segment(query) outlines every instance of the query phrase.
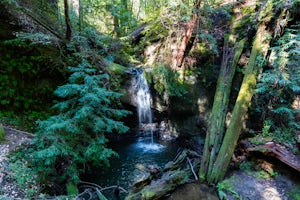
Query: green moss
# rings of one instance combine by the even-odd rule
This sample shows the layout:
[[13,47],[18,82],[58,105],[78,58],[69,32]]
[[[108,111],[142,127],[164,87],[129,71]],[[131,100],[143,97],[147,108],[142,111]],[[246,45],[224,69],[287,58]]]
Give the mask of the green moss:
[[3,127],[1,123],[0,126],[0,142],[6,141],[5,140],[5,132]]
[[286,193],[291,197],[291,198],[296,200],[300,200],[300,185],[299,183],[296,187]]
[[106,60],[107,63],[109,63],[109,65],[106,69],[111,72],[118,74],[123,74],[124,72],[127,68],[121,65],[111,62]]
[[233,182],[232,184],[233,177],[230,179],[228,179],[223,181],[217,184],[219,185],[217,185],[218,191],[218,195],[220,199],[228,199],[227,194],[231,194],[235,196],[236,199],[241,200],[242,198],[234,189]]
[[149,199],[155,196],[155,193],[151,191],[146,191],[145,195],[146,199]]
[[67,189],[67,194],[70,195],[74,195],[78,194],[78,189],[76,185],[72,182],[70,182],[66,185]]
[[242,14],[245,15],[251,14],[255,13],[255,8],[253,5],[252,7],[248,6],[244,6],[242,9]]

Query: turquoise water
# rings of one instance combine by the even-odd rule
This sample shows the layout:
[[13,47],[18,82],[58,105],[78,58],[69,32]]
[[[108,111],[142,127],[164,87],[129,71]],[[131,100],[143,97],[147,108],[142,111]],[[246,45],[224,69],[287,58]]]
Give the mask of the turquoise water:
[[[124,140],[118,142],[110,145],[110,147],[119,154],[119,157],[112,159],[110,163],[110,167],[104,170],[94,170],[86,177],[88,181],[96,183],[102,187],[106,187],[119,184],[119,185],[127,190],[129,190],[133,184],[133,181],[138,172],[136,168],[136,164],[141,164],[145,166],[150,165],[157,165],[163,168],[166,163],[172,160],[176,155],[178,151],[178,144],[174,141],[164,141],[160,140],[156,137],[154,137],[154,141],[152,144],[151,137],[138,137]],[[116,199],[113,194],[113,190],[109,190],[104,193],[108,199]],[[119,199],[123,199],[126,195],[122,195]]]

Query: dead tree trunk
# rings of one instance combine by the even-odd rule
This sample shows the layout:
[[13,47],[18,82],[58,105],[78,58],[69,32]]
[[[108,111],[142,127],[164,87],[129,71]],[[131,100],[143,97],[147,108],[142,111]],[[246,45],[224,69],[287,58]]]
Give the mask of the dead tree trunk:
[[70,41],[72,34],[71,23],[69,13],[69,7],[68,0],[64,0],[64,11],[65,15],[66,31],[66,38],[69,42]]
[[216,92],[215,94],[211,120],[207,133],[206,138],[204,149],[203,158],[201,162],[200,171],[200,178],[205,179],[206,175],[208,175],[212,172],[214,162],[221,145],[223,137],[225,122],[229,100],[229,96],[231,89],[232,80],[235,73],[236,66],[245,44],[246,39],[241,40],[234,48],[229,47],[228,39],[226,39],[223,49],[222,63],[221,68],[219,75]]
[[[271,20],[272,16],[274,16],[272,4],[266,3],[267,7],[265,8],[265,12],[266,16],[261,20],[257,30],[250,56],[248,65],[246,67],[245,74],[232,114],[229,125],[225,133],[223,141],[219,152],[213,165],[212,171],[207,177],[208,183],[216,183],[223,179],[228,167],[241,132],[242,126],[248,109],[250,105],[256,83],[257,76],[259,71],[259,67],[257,63],[257,57],[261,56],[263,60],[264,60],[268,52],[271,40],[270,36],[273,35],[274,31],[268,28],[268,24]],[[286,12],[284,9],[282,12]],[[276,19],[280,21],[280,18]]]
[[212,172],[207,178],[210,183],[215,183],[219,181],[224,177],[226,172],[238,140],[242,127],[243,122],[249,106],[250,106],[252,95],[253,97],[253,91],[256,84],[257,73],[258,71],[256,64],[256,60],[258,55],[262,55],[264,58],[267,53],[269,45],[269,40],[265,40],[269,33],[266,29],[266,24],[260,24],[257,31],[255,39],[253,45],[250,57],[249,62],[246,68],[246,73],[243,80],[230,121],[230,123],[226,132],[220,151],[214,164],[214,169],[213,167]]
[[178,69],[182,65],[184,57],[185,57],[188,45],[193,35],[194,31],[195,28],[198,21],[198,17],[197,10],[200,6],[201,0],[196,0],[195,5],[195,10],[192,18],[187,24],[185,30],[184,35],[181,41],[178,45],[177,48],[172,54],[171,68],[174,70]]

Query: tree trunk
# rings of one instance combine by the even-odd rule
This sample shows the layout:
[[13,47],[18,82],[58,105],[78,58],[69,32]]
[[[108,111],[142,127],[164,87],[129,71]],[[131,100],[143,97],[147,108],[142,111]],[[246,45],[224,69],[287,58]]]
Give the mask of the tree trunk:
[[[226,114],[229,101],[229,97],[231,89],[232,80],[234,76],[237,63],[244,47],[246,40],[247,39],[243,39],[236,44],[238,45],[233,48],[229,48],[228,43],[229,37],[226,37],[225,42],[223,49],[222,63],[219,75],[212,111],[212,115],[205,142],[203,157],[201,163],[200,170],[199,174],[201,179],[205,179],[206,175],[211,173],[216,156],[219,151],[222,142],[224,130]],[[234,41],[230,42],[234,44]]]
[[264,59],[269,49],[269,44],[270,40],[266,38],[271,34],[266,30],[268,26],[264,23],[261,23],[258,28],[252,49],[248,65],[247,64],[245,75],[237,98],[229,125],[226,131],[220,150],[212,169],[211,174],[208,174],[207,179],[209,183],[216,183],[223,179],[228,167],[239,137],[242,127],[245,116],[250,105],[256,83],[257,73],[258,75],[258,67],[256,63],[256,59],[260,54]]
[[[235,148],[241,132],[242,126],[246,116],[246,114],[250,105],[256,83],[257,76],[259,71],[259,64],[256,62],[259,55],[263,61],[267,55],[272,37],[269,36],[273,35],[274,31],[268,24],[274,16],[273,10],[272,3],[267,2],[264,8],[264,12],[266,15],[263,20],[261,20],[257,30],[250,56],[248,64],[246,67],[245,74],[237,99],[232,114],[229,125],[227,129],[219,152],[214,163],[210,174],[207,175],[207,181],[210,183],[216,183],[222,180],[224,177],[234,152]],[[280,21],[284,15],[287,11],[286,9],[282,9],[280,16],[275,20]]]
[[[242,127],[248,108],[250,105],[256,83],[256,80],[259,69],[257,62],[258,56],[261,56],[263,60],[266,56],[269,48],[270,38],[274,30],[272,30],[273,27],[269,24],[274,16],[275,15],[272,0],[268,0],[261,6],[260,10],[257,14],[256,20],[259,20],[259,23],[248,64],[245,68],[245,74],[232,114],[229,125],[223,139],[224,122],[227,110],[230,88],[226,85],[228,77],[227,73],[230,73],[231,69],[222,68],[220,72],[212,113],[212,117],[211,124],[208,130],[206,142],[205,141],[204,153],[200,168],[199,174],[201,179],[207,179],[208,183],[215,184],[224,178],[239,137]],[[228,56],[225,51],[223,55]],[[239,20],[233,20],[238,23]],[[236,27],[234,23],[232,27]],[[282,12],[286,12],[284,9]],[[280,16],[279,18],[276,20],[280,20]]]
[[267,156],[274,157],[281,161],[282,162],[300,172],[300,156],[295,154],[289,150],[288,150],[283,146],[275,142],[267,142],[267,143],[260,145],[253,145],[249,143],[246,145],[250,146],[245,149],[249,152],[259,152]]
[[69,13],[69,7],[68,0],[64,0],[64,11],[65,15],[66,31],[66,38],[69,42],[70,41],[72,34],[71,23]]
[[189,43],[191,39],[195,28],[198,21],[198,17],[197,10],[200,6],[201,0],[196,0],[194,9],[195,9],[192,19],[187,23],[186,29],[183,37],[176,50],[172,53],[172,57],[171,68],[174,70],[178,69],[182,65],[184,57],[187,53],[186,51]]
[[79,17],[78,15],[79,21],[79,31],[82,31],[83,27],[84,19],[84,13],[83,4],[83,0],[79,0]]

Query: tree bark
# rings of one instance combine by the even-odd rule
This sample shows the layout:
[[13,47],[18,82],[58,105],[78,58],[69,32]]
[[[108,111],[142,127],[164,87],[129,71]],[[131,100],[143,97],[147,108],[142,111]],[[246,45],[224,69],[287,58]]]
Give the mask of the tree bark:
[[[236,44],[238,45],[233,48],[229,47],[228,41],[229,36],[225,39],[225,43],[223,49],[222,63],[219,75],[212,111],[212,115],[210,124],[207,132],[204,149],[203,157],[201,163],[200,170],[199,174],[201,179],[205,179],[207,174],[208,175],[211,173],[216,156],[219,151],[222,142],[228,105],[229,101],[229,97],[231,89],[232,80],[234,76],[237,63],[244,47],[246,40],[247,39],[243,39]],[[234,44],[234,41],[230,42]]]
[[72,37],[72,33],[71,24],[69,13],[69,7],[68,0],[64,0],[64,11],[65,15],[66,31],[66,38],[69,42],[71,38]]
[[125,199],[126,200],[131,200],[152,199],[159,199],[176,188],[177,187],[183,184],[188,182],[188,177],[192,174],[190,170],[187,169],[183,170],[178,169],[174,171],[169,171],[163,174],[162,178],[157,180],[153,180],[150,185],[147,186],[140,191],[136,193],[129,194]]
[[[271,37],[274,33],[274,27],[272,28],[269,27],[272,17],[275,17],[275,13],[274,13],[272,1],[265,3],[264,11],[265,17],[261,20],[257,30],[250,56],[249,61],[246,67],[245,74],[234,108],[230,122],[225,134],[220,150],[213,165],[212,172],[208,175],[207,180],[210,183],[216,183],[222,180],[225,175],[241,132],[242,127],[245,120],[246,114],[250,105],[256,83],[257,76],[259,71],[259,66],[257,60],[259,55],[263,61],[266,57],[270,46]],[[282,9],[280,16],[275,20],[281,21],[283,16],[287,11],[286,9]]]
[[183,37],[176,50],[172,53],[172,57],[171,68],[174,70],[178,69],[182,65],[184,57],[186,54],[187,47],[191,39],[195,28],[198,21],[198,14],[197,9],[199,9],[201,1],[202,0],[196,0],[194,8],[195,9],[192,19],[187,23],[185,32]]
[[300,156],[295,154],[288,150],[283,146],[277,143],[273,142],[267,142],[266,144],[255,146],[248,147],[246,150],[249,152],[260,152],[265,155],[268,156],[277,158],[279,160],[289,166],[300,172]]
[[79,31],[82,31],[84,23],[84,15],[83,2],[84,4],[83,0],[80,0],[78,1],[79,5],[79,14],[78,19],[79,17]]
[[245,116],[250,105],[256,83],[256,80],[258,72],[258,67],[256,63],[256,59],[260,54],[264,59],[269,49],[269,44],[270,40],[266,38],[271,34],[267,30],[267,26],[265,23],[261,23],[258,28],[251,52],[250,58],[248,63],[243,81],[236,101],[230,122],[225,134],[220,150],[213,167],[211,174],[208,175],[207,179],[209,183],[216,183],[223,179],[228,167],[239,137],[242,127]]

